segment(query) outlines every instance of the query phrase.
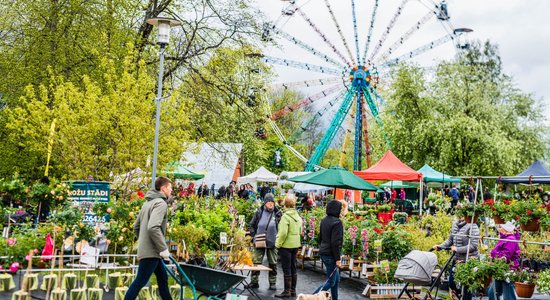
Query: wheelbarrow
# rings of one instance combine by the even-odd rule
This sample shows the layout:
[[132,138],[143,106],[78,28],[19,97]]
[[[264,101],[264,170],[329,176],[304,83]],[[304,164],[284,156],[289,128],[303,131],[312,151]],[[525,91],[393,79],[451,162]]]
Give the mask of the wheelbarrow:
[[165,265],[165,268],[170,276],[172,276],[179,285],[181,289],[180,296],[180,300],[184,300],[184,286],[188,286],[192,290],[193,296],[193,300],[197,300],[203,297],[210,299],[223,300],[222,296],[231,290],[235,286],[242,282],[247,277],[241,275],[199,266],[182,263],[178,263],[173,257],[170,257],[171,262],[177,267],[175,271]]

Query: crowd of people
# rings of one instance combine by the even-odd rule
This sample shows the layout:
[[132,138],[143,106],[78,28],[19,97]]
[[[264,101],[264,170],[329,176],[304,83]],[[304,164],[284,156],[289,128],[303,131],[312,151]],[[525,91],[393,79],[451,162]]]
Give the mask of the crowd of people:
[[[270,270],[268,276],[270,290],[277,290],[277,271],[280,264],[283,274],[282,292],[273,295],[278,298],[295,297],[298,278],[296,264],[296,255],[302,244],[301,238],[303,222],[297,210],[297,200],[294,194],[286,194],[282,202],[277,204],[270,185],[262,185],[254,192],[250,184],[239,185],[238,191],[234,181],[213,195],[214,185],[210,190],[206,184],[202,184],[196,192],[199,197],[209,196],[246,198],[252,194],[254,199],[263,201],[253,216],[248,228],[253,243],[253,264],[261,264],[266,256]],[[138,256],[140,263],[137,275],[124,300],[133,300],[152,274],[156,275],[162,299],[169,299],[167,288],[166,271],[160,267],[160,260],[169,258],[169,254],[163,237],[166,233],[166,203],[172,192],[170,179],[159,177],[153,189],[145,194],[146,202],[137,218],[134,229],[138,237]],[[343,222],[339,219],[348,211],[346,201],[333,200],[326,203],[326,215],[321,221],[319,239],[320,243],[319,254],[325,266],[326,280],[315,292],[330,291],[332,299],[338,299],[339,268],[344,236]],[[480,230],[476,222],[468,222],[462,217],[453,224],[448,239],[441,243],[433,246],[434,250],[451,250],[454,254],[449,271],[449,286],[453,299],[471,300],[473,296],[468,287],[455,285],[454,274],[456,265],[469,259],[478,259]],[[520,250],[518,242],[521,236],[514,222],[497,225],[500,239],[490,253],[493,258],[504,258],[509,262],[511,270],[518,268],[520,263]],[[503,298],[516,300],[513,283],[495,279],[489,290],[490,300]],[[451,188],[446,187],[443,191],[454,203],[464,196],[454,184]],[[384,189],[384,198],[391,203],[392,199],[406,199],[404,188],[398,195],[396,190]],[[188,196],[195,193],[194,186],[191,182],[185,189],[181,184],[177,188],[177,193]],[[247,288],[252,289],[259,288],[259,272],[252,272],[250,281]],[[310,209],[315,203],[314,198],[307,195],[301,201],[302,209]],[[492,195],[487,189],[483,195],[483,199],[491,199]],[[537,189],[533,193],[542,193],[542,189]],[[473,190],[469,187],[465,190],[469,193]]]

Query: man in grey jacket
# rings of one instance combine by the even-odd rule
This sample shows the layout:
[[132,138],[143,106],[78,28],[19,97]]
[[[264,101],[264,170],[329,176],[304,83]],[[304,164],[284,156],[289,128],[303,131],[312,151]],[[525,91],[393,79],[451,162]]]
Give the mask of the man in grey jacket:
[[152,274],[155,273],[160,295],[162,300],[172,300],[169,290],[167,273],[164,267],[162,260],[167,260],[170,255],[165,239],[167,216],[167,201],[171,195],[172,191],[172,183],[167,177],[158,177],[155,182],[155,189],[147,192],[145,196],[146,201],[141,210],[134,224],[134,232],[138,240],[138,248],[137,257],[139,261],[139,265],[136,277],[130,286],[123,300],[135,300],[140,291],[148,282]]

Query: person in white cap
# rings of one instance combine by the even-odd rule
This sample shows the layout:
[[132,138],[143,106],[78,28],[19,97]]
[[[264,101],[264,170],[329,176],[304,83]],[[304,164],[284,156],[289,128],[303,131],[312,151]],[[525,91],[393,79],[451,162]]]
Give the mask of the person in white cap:
[[[514,223],[510,221],[504,224],[500,224],[498,230],[500,234],[500,239],[491,252],[491,257],[496,258],[505,258],[510,264],[510,268],[513,270],[520,268],[519,260],[520,262],[520,248],[518,242],[508,241],[505,240],[520,240],[521,236]],[[516,300],[515,287],[513,282],[509,282],[502,280],[495,280],[495,282],[490,286],[488,294],[490,300],[500,299],[501,295],[506,300]]]

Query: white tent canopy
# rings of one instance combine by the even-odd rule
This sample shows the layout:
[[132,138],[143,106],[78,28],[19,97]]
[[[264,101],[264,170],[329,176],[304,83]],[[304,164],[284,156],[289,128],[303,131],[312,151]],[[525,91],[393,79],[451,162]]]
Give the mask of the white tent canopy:
[[286,183],[293,183],[293,188],[291,189],[295,192],[308,193],[317,193],[334,189],[330,187],[316,185],[312,184],[302,183],[295,183],[286,179],[298,176],[305,175],[311,172],[291,172],[283,171],[280,175],[281,178],[286,178],[283,180],[279,180],[279,186]]
[[187,145],[187,150],[182,154],[182,158],[180,164],[192,171],[201,174],[205,173],[205,177],[201,179],[194,181],[196,188],[205,182],[210,189],[213,185],[216,190],[223,186],[227,186],[233,178],[237,168],[242,149],[242,144],[232,143],[192,143]]
[[118,175],[113,176],[112,181],[111,188],[120,188],[126,185],[134,187],[139,185],[148,183],[150,180],[150,174],[138,167],[138,168],[132,170],[126,173]]
[[251,184],[256,190],[257,186],[257,182],[277,182],[279,177],[275,174],[266,169],[265,167],[261,166],[259,169],[252,173],[248,175],[244,176],[238,178],[237,183],[238,185],[245,184]]

